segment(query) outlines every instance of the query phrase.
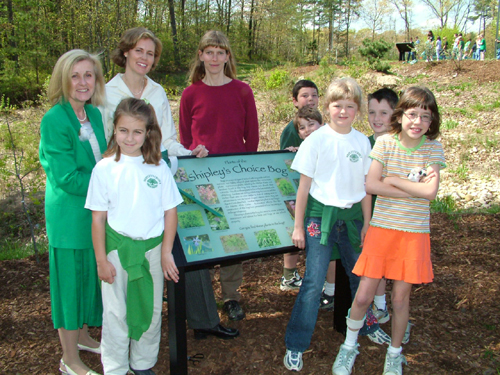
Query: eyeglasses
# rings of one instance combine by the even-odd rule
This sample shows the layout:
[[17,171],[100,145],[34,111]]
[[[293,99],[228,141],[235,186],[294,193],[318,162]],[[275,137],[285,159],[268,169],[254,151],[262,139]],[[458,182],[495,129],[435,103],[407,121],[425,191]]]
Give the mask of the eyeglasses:
[[408,113],[404,112],[404,114],[409,120],[413,122],[417,120],[420,116],[421,121],[424,123],[430,123],[432,120],[432,115],[425,114],[423,115],[419,115],[418,113],[414,112],[410,112]]

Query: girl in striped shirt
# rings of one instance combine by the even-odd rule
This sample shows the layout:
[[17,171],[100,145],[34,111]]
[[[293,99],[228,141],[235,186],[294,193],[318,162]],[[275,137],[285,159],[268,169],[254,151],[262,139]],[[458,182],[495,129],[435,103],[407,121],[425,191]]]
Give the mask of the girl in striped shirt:
[[[367,193],[378,195],[373,216],[364,243],[363,250],[352,272],[362,277],[347,320],[348,329],[345,342],[341,346],[333,367],[333,375],[350,375],[358,350],[357,337],[364,320],[367,307],[372,303],[378,283],[382,277],[394,280],[392,295],[393,318],[392,323],[392,340],[387,352],[383,375],[402,375],[402,364],[406,362],[401,346],[409,316],[409,301],[412,284],[430,283],[433,278],[430,249],[429,203],[437,196],[440,169],[446,167],[442,145],[435,139],[439,136],[440,116],[435,98],[429,89],[421,87],[409,87],[402,96],[391,118],[391,132],[378,139],[370,155],[373,160],[367,176],[366,187]],[[424,169],[427,175],[421,182],[415,182],[408,180],[408,174],[414,169]]]

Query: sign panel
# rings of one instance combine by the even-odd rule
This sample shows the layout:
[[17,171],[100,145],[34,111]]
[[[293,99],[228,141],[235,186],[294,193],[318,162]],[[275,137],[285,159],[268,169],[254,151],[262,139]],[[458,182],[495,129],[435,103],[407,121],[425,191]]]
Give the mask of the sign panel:
[[300,175],[290,169],[295,154],[285,151],[246,154],[215,156],[204,158],[179,158],[175,181],[181,190],[213,210],[208,210],[184,195],[184,203],[178,206],[178,232],[187,263],[199,262],[237,255],[246,255],[267,250],[293,246],[291,239],[294,223],[295,201]]

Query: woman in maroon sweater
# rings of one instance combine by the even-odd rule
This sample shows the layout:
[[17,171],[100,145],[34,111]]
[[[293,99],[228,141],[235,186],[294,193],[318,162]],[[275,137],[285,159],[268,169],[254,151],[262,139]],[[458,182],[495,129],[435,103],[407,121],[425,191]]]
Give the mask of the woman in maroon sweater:
[[[181,143],[188,149],[192,149],[199,144],[204,144],[207,150],[213,154],[251,152],[257,151],[259,139],[258,118],[253,93],[249,85],[236,79],[236,64],[227,37],[219,31],[208,31],[201,39],[196,55],[191,67],[189,79],[192,84],[184,90],[181,98],[179,128]],[[231,320],[239,320],[244,318],[244,313],[238,302],[240,297],[237,290],[241,284],[242,278],[242,268],[240,263],[232,266],[221,267],[222,296],[224,301],[224,308]]]

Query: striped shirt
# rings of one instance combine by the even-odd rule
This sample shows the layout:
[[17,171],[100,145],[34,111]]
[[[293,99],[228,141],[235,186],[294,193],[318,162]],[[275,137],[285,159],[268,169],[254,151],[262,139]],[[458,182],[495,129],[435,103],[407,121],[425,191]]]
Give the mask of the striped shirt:
[[[431,165],[438,164],[442,169],[446,167],[442,145],[437,140],[430,140],[423,136],[421,142],[417,147],[410,149],[403,147],[396,135],[387,134],[378,138],[369,157],[383,164],[382,178],[396,176],[405,179],[413,168],[422,168],[426,169]],[[409,232],[422,233],[430,233],[429,221],[430,213],[428,199],[412,197],[408,198],[395,198],[378,195],[373,216],[370,224],[373,226]]]

